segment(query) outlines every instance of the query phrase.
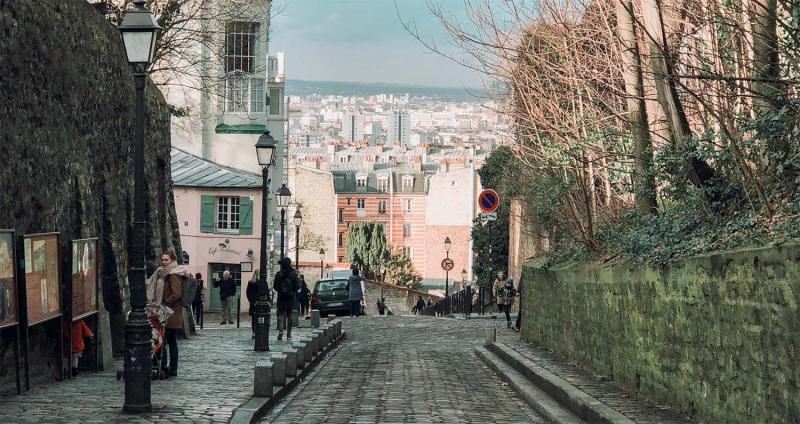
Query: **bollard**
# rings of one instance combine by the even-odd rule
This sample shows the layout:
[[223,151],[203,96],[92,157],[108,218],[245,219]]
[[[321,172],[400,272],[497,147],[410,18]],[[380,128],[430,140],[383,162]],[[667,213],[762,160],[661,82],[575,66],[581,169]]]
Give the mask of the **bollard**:
[[327,318],[327,322],[330,323],[336,320],[336,317],[331,315],[328,315]]
[[272,363],[269,361],[258,361],[255,366],[254,373],[254,388],[253,395],[256,397],[271,397],[273,393],[273,376]]
[[297,355],[296,351],[290,349],[290,350],[282,352],[286,357],[286,364],[285,373],[288,379],[290,379],[296,376],[298,368],[297,363]]
[[297,328],[299,325],[299,310],[295,309],[293,309],[291,314],[291,318],[293,327]]
[[271,355],[273,383],[273,386],[284,386],[286,382],[287,368],[287,355],[280,353],[272,353]]
[[496,328],[488,328],[488,327],[484,330],[486,330],[486,340],[485,345],[489,345],[495,343],[496,339]]
[[294,342],[290,347],[290,351],[294,353],[296,357],[296,367],[299,369],[304,369],[306,364],[305,357],[305,349],[304,345]]
[[311,315],[311,327],[314,328],[318,328],[320,324],[320,311],[318,310],[312,310]]
[[313,359],[314,352],[312,349],[311,341],[306,338],[298,339],[298,344],[302,347],[304,356],[304,363],[310,363]]
[[324,350],[328,343],[328,339],[323,329],[318,329],[313,332],[315,338],[317,338],[318,342],[317,348],[320,351]]

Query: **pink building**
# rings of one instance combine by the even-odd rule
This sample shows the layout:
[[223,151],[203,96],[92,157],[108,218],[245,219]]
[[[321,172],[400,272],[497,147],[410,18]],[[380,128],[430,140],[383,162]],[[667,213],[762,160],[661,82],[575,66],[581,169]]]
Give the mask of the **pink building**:
[[[206,285],[204,304],[207,311],[219,311],[220,303],[218,292],[210,282],[215,278],[221,278],[222,273],[227,270],[237,282],[244,282],[244,288],[258,266],[259,260],[261,223],[261,176],[223,166],[200,158],[173,147],[171,154],[172,174],[176,209],[183,251],[189,254],[188,268],[194,273],[201,273]],[[241,312],[249,311],[249,303],[242,292],[240,303]]]

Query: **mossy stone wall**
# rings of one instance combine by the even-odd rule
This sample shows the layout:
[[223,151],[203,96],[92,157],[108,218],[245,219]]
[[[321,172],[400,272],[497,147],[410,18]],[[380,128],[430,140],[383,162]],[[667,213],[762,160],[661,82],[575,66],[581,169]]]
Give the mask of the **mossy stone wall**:
[[546,270],[528,264],[524,269],[523,339],[550,350],[659,402],[668,403],[703,422],[747,423],[764,422],[800,422],[800,320],[798,316],[798,295],[800,291],[800,244],[723,253],[689,259],[662,269],[641,265],[603,267],[583,264],[556,267]]

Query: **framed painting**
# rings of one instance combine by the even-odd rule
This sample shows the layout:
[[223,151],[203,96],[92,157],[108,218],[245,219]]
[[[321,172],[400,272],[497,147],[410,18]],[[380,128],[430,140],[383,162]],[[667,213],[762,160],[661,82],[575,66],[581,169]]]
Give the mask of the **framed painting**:
[[72,294],[72,321],[80,319],[97,312],[98,308],[98,278],[97,255],[97,238],[91,238],[89,239],[72,240],[72,264],[71,268]]
[[28,327],[61,315],[60,268],[58,237],[58,233],[41,234],[25,235],[23,239],[25,260],[25,288],[28,323]]
[[0,328],[14,325],[19,322],[19,317],[17,305],[17,291],[15,249],[15,232],[12,230],[0,230]]

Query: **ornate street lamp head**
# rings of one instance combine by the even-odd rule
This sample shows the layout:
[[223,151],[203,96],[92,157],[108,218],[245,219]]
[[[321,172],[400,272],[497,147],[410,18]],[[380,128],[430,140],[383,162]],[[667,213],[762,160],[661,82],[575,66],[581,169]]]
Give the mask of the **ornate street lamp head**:
[[277,206],[281,208],[285,208],[289,205],[291,198],[292,193],[284,183],[277,192]]
[[128,62],[136,67],[138,72],[144,73],[151,62],[153,61],[157,37],[161,29],[157,22],[155,17],[147,7],[145,0],[134,0],[132,9],[126,11],[122,22],[118,28],[122,34]]
[[255,146],[259,165],[263,167],[269,167],[273,162],[275,157],[275,153],[277,149],[275,140],[267,129],[265,129],[264,133],[261,134]]

